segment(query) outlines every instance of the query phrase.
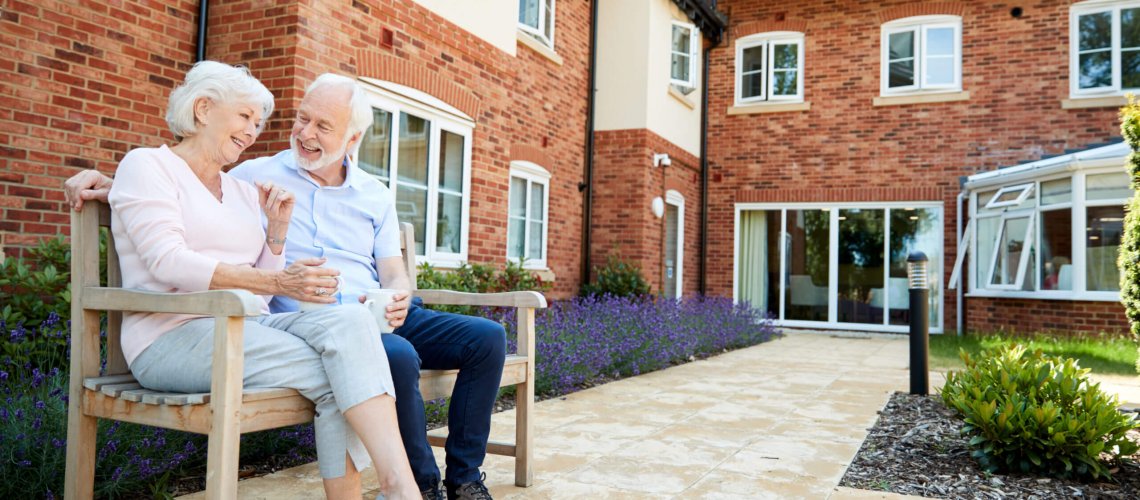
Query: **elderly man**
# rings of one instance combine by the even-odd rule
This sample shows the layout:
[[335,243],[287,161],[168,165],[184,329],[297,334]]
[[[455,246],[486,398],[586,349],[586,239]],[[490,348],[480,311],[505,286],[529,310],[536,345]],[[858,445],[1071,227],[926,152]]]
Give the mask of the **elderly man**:
[[[228,173],[249,182],[271,182],[296,194],[296,201],[286,247],[286,262],[313,257],[327,258],[327,266],[338,269],[345,281],[340,295],[351,300],[371,288],[392,288],[400,290],[387,314],[396,335],[381,335],[396,386],[398,423],[408,458],[424,499],[442,499],[439,470],[427,439],[424,405],[419,389],[419,369],[460,369],[449,407],[445,490],[449,499],[491,499],[479,470],[485,457],[491,418],[505,358],[506,341],[503,326],[486,319],[443,313],[422,308],[419,299],[411,299],[411,283],[403,268],[398,239],[399,231],[393,194],[381,183],[358,168],[349,157],[374,119],[364,91],[350,78],[324,73],[310,85],[299,106],[290,137],[291,148],[273,156],[246,161]],[[105,199],[112,180],[93,170],[81,172],[65,182],[65,193],[74,210],[80,210],[84,200]],[[277,296],[270,305],[273,312],[297,311],[298,303],[291,298]]]

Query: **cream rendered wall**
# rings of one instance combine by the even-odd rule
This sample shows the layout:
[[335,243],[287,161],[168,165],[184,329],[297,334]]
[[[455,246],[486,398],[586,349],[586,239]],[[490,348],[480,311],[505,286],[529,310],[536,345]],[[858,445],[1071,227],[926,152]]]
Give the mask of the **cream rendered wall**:
[[595,115],[595,130],[645,129],[648,124],[646,86],[647,87],[650,2],[663,0],[599,0],[598,8]]
[[519,0],[415,0],[415,2],[511,55],[516,55]]
[[687,106],[670,94],[670,52],[673,19],[692,24],[681,10],[670,0],[599,0],[597,86],[595,121],[595,130],[648,129],[696,156],[700,154],[700,89],[702,62],[697,60],[696,90],[684,98],[694,107]]

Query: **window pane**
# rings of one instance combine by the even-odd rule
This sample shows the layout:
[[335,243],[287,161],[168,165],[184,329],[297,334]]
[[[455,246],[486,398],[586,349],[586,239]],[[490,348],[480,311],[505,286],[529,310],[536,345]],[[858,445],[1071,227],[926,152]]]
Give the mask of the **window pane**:
[[781,71],[773,73],[773,95],[796,95],[798,90],[797,83],[798,72],[794,71]]
[[774,53],[773,62],[773,69],[793,69],[797,68],[798,60],[798,44],[774,44],[773,49]]
[[526,222],[525,219],[518,219],[512,218],[509,220],[508,235],[508,257],[512,259],[518,259],[522,257],[524,249],[524,243]]
[[1121,44],[1122,48],[1129,48],[1140,47],[1140,9],[1135,8],[1121,10]]
[[[408,222],[412,224],[416,235],[426,235],[426,223],[427,189],[401,186],[397,190],[397,211],[398,219],[402,222]],[[425,254],[424,236],[416,237],[416,254],[421,256]]]
[[881,310],[877,316],[870,306],[871,290],[877,288],[884,288],[884,277],[885,267],[884,244],[885,230],[884,225],[885,209],[841,209],[839,213],[838,284],[838,321],[854,323],[882,323]]
[[[398,177],[400,181],[414,185],[426,187],[428,176],[428,157],[430,124],[427,120],[405,113],[401,113],[401,120],[398,156]],[[420,232],[416,234],[425,234]]]
[[685,54],[690,54],[690,36],[691,30],[685,27],[674,25],[672,31],[672,51]]
[[1109,48],[1111,45],[1111,12],[1103,12],[1099,13],[1078,16],[1079,32],[1079,50],[1082,51],[1104,48]]
[[1140,50],[1126,50],[1121,53],[1122,88],[1140,88]]
[[366,172],[379,178],[387,185],[390,174],[391,120],[393,115],[387,111],[373,108],[374,123],[366,132],[362,138],[359,154],[358,166]]
[[760,71],[764,70],[763,59],[765,47],[763,44],[759,46],[743,49],[741,58],[742,72],[747,72]]
[[509,196],[510,202],[509,217],[526,217],[526,205],[527,181],[524,179],[512,176]]
[[1067,203],[1071,201],[1072,193],[1071,178],[1064,178],[1055,180],[1042,182],[1040,185],[1041,195],[1041,205],[1049,205],[1061,203]]
[[527,253],[527,259],[543,259],[542,237],[543,233],[542,229],[543,223],[541,222],[530,222],[528,235],[529,245]]
[[1118,199],[1123,200],[1131,197],[1132,192],[1129,186],[1129,179],[1127,173],[1122,172],[1120,173],[1112,173],[1089,175],[1086,178],[1086,200],[1113,200]]
[[950,56],[954,56],[954,28],[945,27],[947,28],[934,28],[927,30],[927,34],[925,52],[927,56],[938,56],[936,55]]
[[907,257],[915,251],[922,251],[928,258],[929,306],[930,324],[936,324],[941,303],[938,297],[941,279],[942,227],[939,223],[940,210],[933,208],[904,208],[902,209],[890,209],[890,262],[889,279],[885,290],[881,288],[871,289],[870,304],[874,314],[888,314],[888,324],[899,325],[909,324],[909,290],[907,268]]
[[462,193],[463,187],[464,136],[447,131],[441,131],[441,143],[439,165],[439,188]]
[[889,77],[888,86],[891,88],[909,86],[914,85],[914,64],[913,60],[906,60],[908,61],[892,62],[889,66]]
[[824,210],[787,210],[786,215],[787,238],[786,244],[787,289],[785,297],[785,319],[821,321],[828,321],[829,243],[829,212]]
[[914,57],[914,37],[915,33],[912,31],[893,33],[889,35],[889,59],[894,60]]
[[1112,80],[1111,55],[1109,51],[1102,51],[1079,55],[1080,74],[1079,77],[1079,84],[1080,88],[1093,88],[1111,86]]
[[537,183],[532,183],[530,193],[530,202],[529,219],[534,220],[541,221],[545,220],[545,216],[543,204],[545,199],[544,194],[544,185]]
[[1087,219],[1086,232],[1087,237],[1086,248],[1086,282],[1088,290],[1105,291],[1118,291],[1120,278],[1117,266],[1117,260],[1123,227],[1124,210],[1122,206],[1110,206],[1108,207],[1088,207],[1086,214]]
[[1010,285],[1016,283],[1017,273],[1022,253],[1025,248],[1025,237],[1029,222],[1029,217],[1006,218],[997,252],[998,252],[996,265],[990,284],[997,285]]
[[748,304],[772,318],[777,318],[779,313],[780,231],[780,210],[746,211],[741,213],[740,247],[739,251],[740,259],[738,291],[740,301]]
[[554,21],[553,10],[554,12],[554,0],[545,0],[545,7],[546,15],[544,19],[544,25],[543,32],[549,41],[553,39]]
[[689,81],[689,72],[690,68],[689,57],[678,54],[673,54],[671,61],[671,77],[675,80]]
[[749,75],[744,75],[743,78],[741,96],[743,98],[759,97],[763,95],[763,73],[756,73]]
[[954,83],[954,70],[955,62],[953,57],[935,57],[926,59],[925,72],[926,83],[932,85],[948,85]]
[[977,251],[976,255],[971,256],[975,261],[976,270],[975,283],[978,288],[984,288],[993,261],[992,260],[995,242],[1000,221],[1000,217],[990,217],[986,218],[979,218],[976,223],[977,231],[976,245]]
[[436,251],[459,253],[462,230],[462,196],[443,193],[438,193],[436,233]]
[[539,11],[538,0],[520,0],[519,19],[519,23],[538,29],[538,23]]
[[1040,272],[1041,290],[1072,290],[1072,225],[1071,209],[1043,211],[1039,214],[1039,222],[1041,262]]

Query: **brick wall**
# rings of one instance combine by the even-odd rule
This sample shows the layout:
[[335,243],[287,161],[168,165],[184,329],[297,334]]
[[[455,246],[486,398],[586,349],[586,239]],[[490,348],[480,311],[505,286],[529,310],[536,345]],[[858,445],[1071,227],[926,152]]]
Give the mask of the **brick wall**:
[[966,300],[967,331],[986,333],[1000,331],[1070,333],[1076,332],[1094,334],[1105,332],[1115,334],[1128,331],[1128,324],[1122,304],[1114,302],[1039,300],[1000,298],[971,298]]
[[[710,210],[709,293],[728,296],[732,294],[733,205],[763,191],[766,201],[884,201],[881,190],[902,187],[922,188],[921,201],[943,201],[945,228],[943,267],[948,281],[956,253],[955,220],[960,177],[1118,138],[1117,108],[1061,109],[1069,91],[1068,1],[1043,1],[1021,6],[1024,12],[1020,19],[1010,16],[1011,5],[979,1],[948,2],[886,1],[872,2],[722,0],[717,6],[731,15],[727,41],[712,51],[710,62]],[[872,101],[880,92],[880,24],[886,21],[915,14],[961,14],[963,26],[963,89],[971,94],[967,101],[926,104],[874,106]],[[805,34],[804,94],[812,109],[805,111],[729,116],[725,110],[733,105],[734,39],[765,30],[800,30]],[[954,328],[954,292],[947,290],[944,308],[947,328]],[[972,313],[976,307],[1015,307],[1010,302],[968,298]],[[1063,310],[1083,304],[1048,301],[1037,307]],[[986,319],[967,314],[970,328],[982,328]]]
[[[512,149],[521,145],[541,151],[550,162],[542,166],[552,173],[548,261],[556,278],[554,295],[574,294],[579,286],[582,197],[577,187],[583,176],[587,84],[589,3],[559,2],[556,50],[565,62],[560,66],[520,44],[516,56],[509,55],[412,2],[391,0],[307,1],[276,0],[260,2],[212,2],[209,11],[207,58],[248,65],[277,97],[277,111],[246,158],[286,148],[291,121],[305,86],[318,74],[329,71],[393,81],[431,93],[436,88],[460,89],[435,96],[470,113],[474,120],[470,258],[474,262],[505,263],[508,175]],[[127,149],[171,141],[162,118],[169,91],[193,62],[198,1],[125,0],[119,8],[92,1],[8,1],[0,18],[0,46],[7,55],[0,65],[0,236],[0,249],[31,245],[42,236],[65,232],[68,219],[59,188],[63,179],[83,168],[95,167],[110,173]],[[385,28],[393,33],[391,46],[382,43]],[[400,66],[373,63],[386,58],[400,60]],[[475,107],[454,101],[460,96]]]
[[[663,288],[664,218],[656,218],[650,209],[654,197],[664,198],[668,189],[682,193],[685,201],[683,287],[686,294],[699,291],[700,206],[699,159],[646,128],[595,132],[595,190],[592,212],[593,223],[590,256],[592,266],[604,265],[608,256],[615,253],[641,267],[643,274],[656,292]],[[653,167],[653,156],[656,152],[670,155],[671,165],[667,167]]]
[[178,81],[193,59],[196,1],[147,1],[126,0],[112,4],[97,1],[43,0],[34,1],[8,0],[0,11],[0,62],[0,249],[11,255],[45,237],[64,233],[69,222],[60,188],[63,179],[86,167],[111,172],[126,151],[139,145],[152,145],[169,139],[163,116],[166,98],[172,81]]

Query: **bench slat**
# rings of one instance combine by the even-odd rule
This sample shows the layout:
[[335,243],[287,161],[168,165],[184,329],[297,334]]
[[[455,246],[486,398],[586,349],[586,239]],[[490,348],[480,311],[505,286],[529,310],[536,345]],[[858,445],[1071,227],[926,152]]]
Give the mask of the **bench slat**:
[[132,374],[125,374],[97,377],[91,377],[84,379],[83,386],[88,389],[95,391],[99,391],[103,385],[128,383],[136,381]]
[[128,390],[134,390],[141,389],[141,385],[136,382],[127,382],[129,383],[113,384],[107,384],[100,387],[99,391],[111,397],[119,398],[122,392]]

